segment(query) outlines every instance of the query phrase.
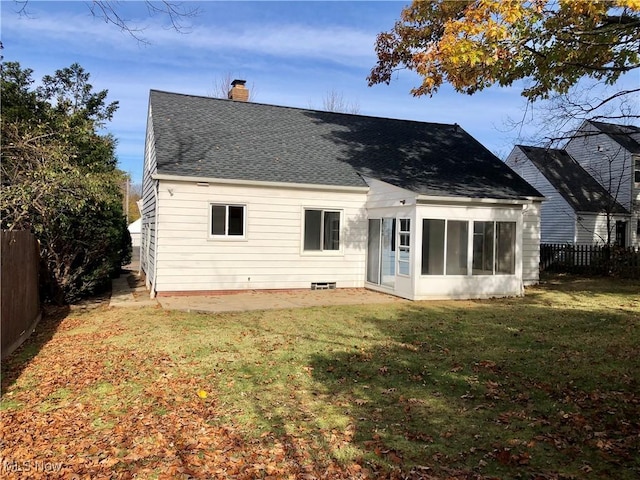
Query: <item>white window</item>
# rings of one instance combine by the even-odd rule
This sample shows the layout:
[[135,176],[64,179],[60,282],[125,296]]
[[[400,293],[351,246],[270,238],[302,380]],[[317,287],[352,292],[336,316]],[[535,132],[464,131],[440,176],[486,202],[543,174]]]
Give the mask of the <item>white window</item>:
[[305,209],[304,214],[304,251],[340,251],[341,212],[339,211],[316,209]]
[[473,275],[515,274],[516,222],[490,222],[474,222],[473,245]]
[[[422,275],[467,275],[468,229],[468,221],[441,220],[431,219],[423,219],[422,264]],[[446,258],[445,255],[445,245],[446,247]]]
[[489,221],[483,222],[474,222],[473,235],[473,275],[492,275],[494,272],[493,268],[494,258],[494,222]]
[[466,275],[468,270],[467,264],[468,252],[468,221],[460,221],[448,220],[446,232],[446,275]]
[[422,256],[421,271],[422,275],[444,275],[444,259],[445,237],[445,220],[435,219],[423,219]]
[[515,274],[515,259],[516,237],[516,222],[496,222],[496,274]]
[[399,219],[398,242],[398,273],[402,275],[410,275],[410,219]]
[[210,237],[244,238],[245,233],[246,205],[210,204]]

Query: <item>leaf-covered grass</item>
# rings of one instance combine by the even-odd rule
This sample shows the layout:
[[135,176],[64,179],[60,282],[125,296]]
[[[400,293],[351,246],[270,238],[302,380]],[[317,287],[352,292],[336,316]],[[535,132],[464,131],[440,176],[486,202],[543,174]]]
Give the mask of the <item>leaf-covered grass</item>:
[[141,478],[376,478],[637,478],[640,474],[640,289],[637,284],[598,279],[554,278],[528,291],[525,298],[315,308],[212,315],[145,310],[109,310],[104,307],[51,319],[43,331],[3,364],[2,424],[0,434],[3,460],[57,462],[60,471],[95,476],[109,471],[122,478],[135,474]]

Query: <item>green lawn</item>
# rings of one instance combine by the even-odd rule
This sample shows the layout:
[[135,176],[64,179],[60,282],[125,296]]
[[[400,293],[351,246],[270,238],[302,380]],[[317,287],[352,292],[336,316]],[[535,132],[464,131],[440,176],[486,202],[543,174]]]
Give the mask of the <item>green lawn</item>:
[[59,312],[49,315],[39,333],[3,364],[0,445],[5,470],[27,462],[38,467],[50,466],[47,478],[72,472],[81,475],[150,478],[423,478],[598,478],[634,479],[640,477],[640,286],[630,282],[555,277],[528,291],[525,298],[317,308],[211,315],[162,311],[158,309],[109,310],[104,306],[87,311]]

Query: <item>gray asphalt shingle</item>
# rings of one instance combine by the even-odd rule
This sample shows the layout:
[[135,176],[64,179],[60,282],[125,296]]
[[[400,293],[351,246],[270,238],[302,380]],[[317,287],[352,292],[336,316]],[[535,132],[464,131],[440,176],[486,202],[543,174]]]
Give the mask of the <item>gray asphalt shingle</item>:
[[620,145],[628,151],[635,154],[640,153],[640,144],[631,137],[631,133],[636,135],[640,134],[640,128],[633,126],[629,126],[605,123],[604,122],[590,121],[590,123],[603,133],[609,136]]
[[457,125],[439,124],[318,111],[171,93],[152,90],[150,94],[158,173],[183,176],[346,186],[367,186],[360,175],[366,175],[421,194],[481,198],[517,199],[542,196],[507,166]]
[[604,212],[615,213],[628,213],[626,209],[620,205],[610,193],[605,189],[572,157],[564,150],[519,145],[518,146],[558,192],[570,205],[576,212],[587,212],[600,213]]

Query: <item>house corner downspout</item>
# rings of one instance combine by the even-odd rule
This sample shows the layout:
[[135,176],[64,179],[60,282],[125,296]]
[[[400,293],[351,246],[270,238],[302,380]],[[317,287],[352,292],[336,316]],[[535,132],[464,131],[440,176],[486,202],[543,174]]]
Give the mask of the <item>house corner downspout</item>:
[[524,297],[525,293],[524,276],[525,276],[524,267],[524,235],[525,219],[526,213],[530,207],[531,202],[522,204],[521,217],[521,228],[522,230],[519,236],[520,240],[519,241],[519,262],[520,276],[519,297]]
[[158,220],[159,200],[159,180],[156,180],[156,184],[153,190],[155,199],[155,214],[154,212],[155,220],[155,248],[153,264],[153,278],[150,289],[150,298],[153,299],[156,297],[157,270],[158,244],[158,238],[159,224]]

